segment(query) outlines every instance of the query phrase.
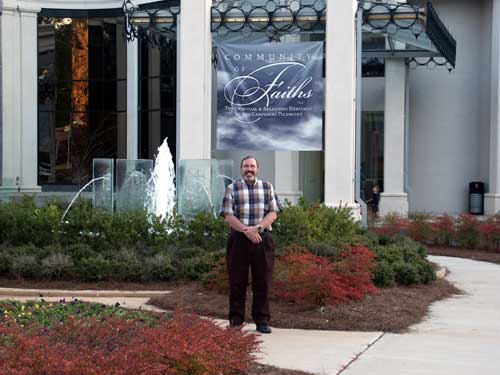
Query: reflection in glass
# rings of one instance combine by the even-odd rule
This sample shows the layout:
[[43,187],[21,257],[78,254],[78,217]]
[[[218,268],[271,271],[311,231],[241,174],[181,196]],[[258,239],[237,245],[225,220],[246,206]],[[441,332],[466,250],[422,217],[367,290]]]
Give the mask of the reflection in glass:
[[227,185],[232,182],[232,178],[233,160],[213,160],[179,160],[177,176],[177,191],[178,197],[177,206],[178,212],[186,218],[191,219],[201,212],[211,212],[215,215],[218,215],[223,196]]
[[148,183],[151,178],[153,164],[153,160],[138,160],[116,159],[116,210],[121,212],[130,211],[143,211],[147,202],[147,195]]
[[102,209],[103,210],[112,213],[114,200],[113,193],[114,169],[114,159],[98,158],[93,160],[93,207]]
[[38,87],[39,91],[38,146],[39,184],[82,184],[90,180],[92,173],[92,159],[97,158],[110,158],[125,157],[126,147],[126,41],[122,38],[123,22],[122,17],[112,18],[60,18],[38,17]]

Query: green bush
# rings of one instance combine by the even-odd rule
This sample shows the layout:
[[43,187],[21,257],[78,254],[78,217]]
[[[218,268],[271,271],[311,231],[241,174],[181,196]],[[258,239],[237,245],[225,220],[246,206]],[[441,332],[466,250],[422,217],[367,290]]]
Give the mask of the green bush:
[[172,252],[174,266],[177,271],[176,277],[180,279],[189,280],[198,280],[202,279],[202,276],[211,270],[220,259],[224,256],[225,252],[224,250],[216,251],[207,251],[199,247],[192,247],[190,248],[182,248]]
[[134,250],[130,249],[123,249],[113,254],[111,258],[112,267],[113,269],[112,274],[112,278],[125,281],[135,281],[141,279],[143,275],[144,271],[143,263],[138,258]]
[[11,271],[15,276],[24,278],[28,279],[32,279],[40,275],[40,264],[36,256],[32,255],[19,255],[14,257],[12,262]]
[[216,250],[224,247],[226,241],[229,233],[229,227],[222,217],[216,217],[211,213],[200,213],[192,220],[187,223],[187,233],[190,233],[185,240],[187,245],[200,247],[206,250]]
[[47,277],[51,279],[58,279],[70,276],[72,270],[74,265],[71,256],[65,254],[59,253],[55,253],[48,256],[42,260],[41,265],[42,274]]
[[70,244],[64,247],[64,253],[70,256],[73,261],[76,262],[80,261],[82,259],[95,257],[97,254],[90,245],[83,243],[76,243],[74,244]]
[[408,285],[415,284],[419,283],[420,279],[418,270],[416,264],[408,263],[401,261],[396,262],[392,265],[395,275],[395,279],[398,284],[403,285]]
[[407,237],[399,235],[390,238],[390,242],[383,245],[378,245],[373,247],[377,258],[377,267],[375,273],[374,281],[377,286],[384,287],[393,285],[395,281],[396,284],[406,285],[428,283],[435,280],[435,273],[430,262],[426,258],[426,251],[424,247]]
[[389,287],[394,285],[396,281],[395,278],[395,271],[392,265],[389,262],[382,260],[377,261],[377,262],[373,280],[376,285],[382,287]]
[[42,208],[37,207],[32,197],[25,196],[20,199],[0,203],[0,233],[0,242],[9,242],[14,245],[33,243],[39,246],[44,246],[52,243],[57,240],[57,230],[62,214],[61,210],[55,204],[48,204]]
[[479,244],[480,240],[479,221],[474,215],[465,214],[461,215],[457,223],[456,232],[457,238],[461,246],[470,249],[476,248]]
[[12,262],[12,256],[8,251],[4,250],[0,250],[0,275],[3,275],[8,274],[11,268]]
[[294,206],[288,205],[279,216],[277,221],[273,226],[273,233],[278,246],[286,246],[292,244],[302,244],[304,245],[321,243],[336,246],[353,244],[357,243],[357,233],[359,226],[353,220],[350,209],[346,208],[334,208],[328,207],[323,204],[312,204],[301,200],[298,205]]
[[84,258],[79,261],[75,266],[75,270],[76,274],[81,280],[86,281],[92,281],[107,280],[112,276],[113,272],[113,265],[111,261],[106,259],[101,255],[96,255],[98,256],[88,258]]
[[172,280],[175,276],[176,270],[173,265],[171,255],[166,253],[159,253],[151,257],[146,257],[144,260],[144,269],[143,280]]

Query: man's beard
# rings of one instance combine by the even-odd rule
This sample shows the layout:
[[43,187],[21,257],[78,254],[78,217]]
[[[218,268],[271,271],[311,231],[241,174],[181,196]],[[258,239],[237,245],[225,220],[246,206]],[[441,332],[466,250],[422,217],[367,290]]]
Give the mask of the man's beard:
[[254,182],[256,178],[255,174],[249,173],[243,176],[245,181],[250,182]]

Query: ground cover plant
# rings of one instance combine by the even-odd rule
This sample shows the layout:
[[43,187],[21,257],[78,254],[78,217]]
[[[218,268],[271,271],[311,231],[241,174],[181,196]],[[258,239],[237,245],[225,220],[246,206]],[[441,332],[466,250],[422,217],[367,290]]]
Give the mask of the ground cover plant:
[[258,347],[257,337],[241,331],[221,328],[212,322],[179,311],[167,317],[144,312],[135,312],[122,309],[117,306],[109,307],[76,301],[55,303],[39,302],[19,303],[21,302],[0,302],[0,374],[42,374],[46,375],[107,374],[142,374],[165,373],[176,375],[244,374],[253,366]]

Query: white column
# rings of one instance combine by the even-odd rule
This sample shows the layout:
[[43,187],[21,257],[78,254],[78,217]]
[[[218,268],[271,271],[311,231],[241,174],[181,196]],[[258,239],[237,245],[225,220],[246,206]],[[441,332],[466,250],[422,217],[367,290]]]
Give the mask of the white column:
[[21,175],[21,107],[20,59],[19,48],[21,42],[20,23],[20,16],[17,10],[17,5],[6,2],[3,3],[1,44],[2,52],[2,91],[3,95],[2,122],[3,129],[2,140],[2,188],[5,189],[11,189],[20,183]]
[[177,97],[177,145],[178,159],[211,159],[211,130],[212,48],[210,26],[211,9],[212,0],[201,0],[197,1],[182,1],[177,34],[178,35],[177,52],[178,56],[177,73],[178,92]]
[[20,182],[22,192],[37,192],[42,190],[37,184],[38,172],[38,90],[37,60],[38,61],[37,50],[37,14],[41,9],[26,5],[19,5],[21,34],[19,47],[21,66],[19,80],[21,84],[20,96],[21,110],[20,122],[21,128],[21,177]]
[[3,132],[2,143],[2,189],[15,189],[24,192],[37,192],[41,189],[37,184],[37,122],[37,71],[36,67],[37,55],[37,12],[41,9],[28,6],[19,7],[13,2],[4,2],[3,6],[2,23],[2,81],[3,102],[2,119]]
[[137,39],[127,43],[127,133],[127,159],[138,159],[138,123],[139,93],[139,89],[138,85],[139,81],[139,63],[138,59],[139,49],[139,44]]
[[[330,4],[327,8],[326,44],[325,137],[325,204],[332,206],[347,206],[353,208],[359,207],[355,202],[354,174],[355,170],[355,89],[356,72],[355,57],[356,53],[355,32],[355,14],[357,7],[357,0],[344,0]],[[357,209],[354,213],[359,216]]]
[[405,142],[405,112],[406,82],[406,65],[404,59],[385,59],[385,97],[384,120],[384,191],[381,195],[380,208],[380,214],[383,215],[389,212],[396,212],[405,215],[408,213],[408,197],[404,190]]
[[500,17],[500,0],[493,0],[492,15],[492,31],[491,74],[491,107],[490,130],[489,172],[489,191],[485,196],[485,214],[497,214],[500,210],[500,81],[500,24],[498,20]]

